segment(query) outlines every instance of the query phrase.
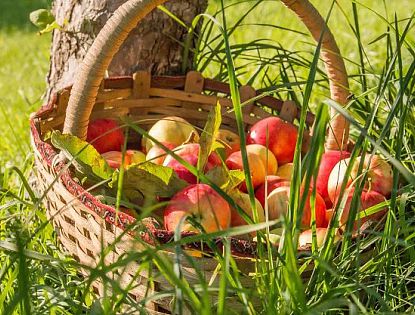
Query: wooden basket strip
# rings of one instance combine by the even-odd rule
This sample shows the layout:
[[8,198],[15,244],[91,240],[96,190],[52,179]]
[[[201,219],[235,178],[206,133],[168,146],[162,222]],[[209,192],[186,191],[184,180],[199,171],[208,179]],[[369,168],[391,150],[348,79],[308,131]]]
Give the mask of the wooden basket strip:
[[151,76],[148,72],[144,71],[140,71],[133,74],[133,80],[132,97],[135,99],[146,99],[150,97],[150,95],[149,91],[151,87]]
[[[174,89],[179,89],[183,90],[185,85],[186,76],[151,76],[151,87],[159,88]],[[114,77],[105,79],[104,84],[104,89],[131,89],[133,86],[133,77]],[[204,80],[204,90],[213,92],[217,92],[226,94],[230,94],[229,84],[212,79],[206,78]]]
[[283,105],[279,114],[279,117],[288,122],[290,122],[292,123],[297,116],[297,107],[294,101],[285,101],[283,104]]
[[126,89],[119,89],[109,90],[105,90],[98,94],[96,101],[96,103],[100,103],[102,102],[109,101],[122,98],[124,99],[129,98],[132,96],[132,90],[133,89],[130,88]]
[[[256,91],[250,86],[245,85],[240,87],[239,90],[240,95],[241,103],[243,103],[247,102],[252,99],[256,96]],[[250,115],[255,105],[253,101],[248,102],[250,103],[245,104],[242,108],[243,115],[244,117],[245,127],[245,131],[249,131],[249,127],[253,124],[250,121],[251,115]],[[225,116],[229,116],[229,114],[225,112]],[[232,115],[234,116],[233,112]]]

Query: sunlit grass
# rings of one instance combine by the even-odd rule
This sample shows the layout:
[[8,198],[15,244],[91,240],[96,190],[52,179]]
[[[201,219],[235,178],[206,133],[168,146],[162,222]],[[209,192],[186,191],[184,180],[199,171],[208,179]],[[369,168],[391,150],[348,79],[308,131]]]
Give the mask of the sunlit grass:
[[[244,18],[240,21],[240,25],[230,36],[231,45],[245,44],[250,43],[249,48],[244,45],[235,48],[235,53],[239,55],[235,60],[239,80],[243,85],[250,81],[253,76],[258,77],[252,83],[258,88],[268,87],[279,81],[284,81],[283,74],[279,68],[280,64],[288,58],[295,58],[296,62],[305,63],[305,71],[302,66],[296,69],[297,82],[307,79],[307,61],[311,60],[314,51],[315,43],[305,27],[300,23],[295,15],[278,1],[244,1],[240,3],[234,1],[226,4],[231,6],[227,12],[227,19],[236,22],[244,13]],[[367,80],[375,82],[381,74],[388,48],[386,44],[387,36],[391,31],[386,21],[393,22],[395,11],[400,25],[405,25],[415,9],[415,4],[410,0],[403,0],[398,5],[392,1],[356,1],[360,26],[360,41],[364,50],[364,65],[368,69]],[[358,44],[354,29],[352,1],[348,0],[340,0],[334,7],[328,23],[339,45],[341,53],[346,60],[346,68],[351,76],[350,83],[353,92],[357,93],[361,92],[360,83],[355,80],[360,66]],[[328,92],[315,87],[312,97],[312,104],[313,108],[326,97]],[[330,5],[325,1],[312,1],[323,17],[327,16]],[[216,62],[209,62],[206,70],[207,76],[216,76],[221,69]],[[408,51],[402,51],[402,65],[406,69],[414,58]],[[405,38],[408,46],[415,46],[415,26],[411,25],[411,30]],[[214,47],[220,40],[218,29],[212,28],[211,38],[218,38],[214,43],[208,43]],[[213,14],[218,10],[220,1],[216,1],[210,5],[208,12]],[[288,74],[293,75],[288,68]]]
[[46,76],[48,68],[50,36],[37,36],[32,28],[31,31],[9,30],[8,31],[0,29],[0,69],[0,118],[2,122],[0,125],[0,133],[2,140],[0,143],[0,168],[7,162],[20,165],[30,152],[29,136],[29,123],[28,121],[29,113],[34,111],[41,105],[41,99],[46,87]]

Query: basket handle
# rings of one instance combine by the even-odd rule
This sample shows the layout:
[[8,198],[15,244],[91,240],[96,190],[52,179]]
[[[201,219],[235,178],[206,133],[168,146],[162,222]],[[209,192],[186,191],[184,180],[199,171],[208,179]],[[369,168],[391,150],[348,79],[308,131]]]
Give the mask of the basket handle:
[[[129,0],[117,9],[99,33],[93,44],[88,51],[80,67],[79,73],[75,79],[71,92],[65,118],[63,133],[75,135],[82,139],[86,138],[89,120],[100,86],[106,71],[113,57],[132,29],[149,13],[159,5],[168,0]],[[346,104],[349,93],[346,69],[338,47],[333,36],[322,17],[308,0],[281,0],[287,7],[294,11],[306,26],[317,41],[322,34],[322,54],[330,84],[331,98],[342,105]],[[345,149],[347,144],[349,127],[346,119],[331,108],[331,123],[326,144],[326,149],[333,150]]]

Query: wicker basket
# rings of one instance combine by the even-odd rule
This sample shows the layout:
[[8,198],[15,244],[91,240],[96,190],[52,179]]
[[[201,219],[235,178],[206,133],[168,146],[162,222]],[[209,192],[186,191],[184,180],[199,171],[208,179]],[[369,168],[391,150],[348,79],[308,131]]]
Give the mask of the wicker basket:
[[[112,58],[128,34],[143,17],[166,0],[130,0],[120,7],[103,28],[86,56],[73,86],[61,90],[51,98],[50,102],[31,116],[31,127],[32,143],[35,153],[36,174],[38,178],[38,190],[45,195],[44,200],[48,215],[57,231],[59,239],[65,249],[78,261],[86,266],[95,266],[102,249],[111,245],[123,232],[126,226],[135,220],[128,215],[120,212],[116,217],[114,208],[103,204],[84,189],[63,162],[53,163],[58,153],[43,137],[48,131],[58,129],[85,139],[89,119],[128,116],[134,120],[149,119],[148,127],[157,119],[170,115],[180,116],[197,126],[203,127],[210,108],[219,101],[224,111],[223,124],[227,129],[236,130],[235,116],[225,111],[232,106],[229,96],[229,85],[205,78],[197,72],[189,72],[186,76],[174,77],[153,77],[145,72],[139,72],[130,77],[104,78],[104,74]],[[331,98],[341,104],[346,104],[349,92],[345,67],[334,39],[322,17],[307,0],[281,0],[297,14],[310,31],[315,39],[322,41],[322,55],[330,82]],[[244,120],[247,128],[260,119],[272,115],[277,115],[291,123],[299,116],[297,105],[291,101],[282,101],[266,95],[244,107]],[[148,274],[143,272],[138,275],[140,261],[132,263],[118,275],[121,284],[135,283],[129,294],[138,301],[148,294]],[[343,117],[332,111],[331,127],[327,136],[326,148],[332,150],[346,148],[348,136],[348,124]],[[232,251],[242,271],[253,270],[253,263],[251,258],[255,256],[256,244],[248,241],[232,239]],[[169,232],[157,229],[149,219],[145,223],[149,231],[140,235],[148,244],[167,243],[174,236]],[[114,261],[127,250],[131,249],[133,236],[126,233],[106,258],[109,262]],[[214,259],[199,256],[197,263],[209,278],[217,265]],[[152,313],[169,311],[170,300],[161,299],[146,305]],[[171,284],[161,277],[156,277],[152,286],[153,291],[171,290]],[[240,91],[242,102],[252,98],[258,94],[251,86],[241,86]],[[184,276],[193,284],[197,280],[191,266],[183,265]],[[307,113],[307,126],[312,127],[314,115]],[[94,283],[97,294],[103,294],[103,287],[98,283]],[[188,249],[200,250],[201,244],[187,244]],[[249,287],[253,282],[247,276],[241,280]],[[303,150],[307,149],[308,132],[306,133]]]

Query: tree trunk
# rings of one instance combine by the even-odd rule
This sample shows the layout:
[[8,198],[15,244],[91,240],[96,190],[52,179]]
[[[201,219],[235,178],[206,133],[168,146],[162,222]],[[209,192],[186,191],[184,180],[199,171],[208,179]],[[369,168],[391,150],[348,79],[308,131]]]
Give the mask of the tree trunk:
[[[98,33],[110,16],[125,0],[53,0],[53,12],[59,25],[64,25],[64,30],[54,30],[52,42],[50,69],[47,79],[49,94],[72,84],[78,68],[91,44]],[[172,75],[180,73],[182,61],[182,46],[178,43],[183,41],[186,34],[186,29],[162,11],[154,9],[131,33],[119,51],[115,56],[108,70],[109,76],[129,75],[138,70],[146,70],[154,74],[168,74]],[[165,3],[167,8],[188,25],[190,25],[194,17],[205,10],[207,5],[207,0],[176,0]]]

